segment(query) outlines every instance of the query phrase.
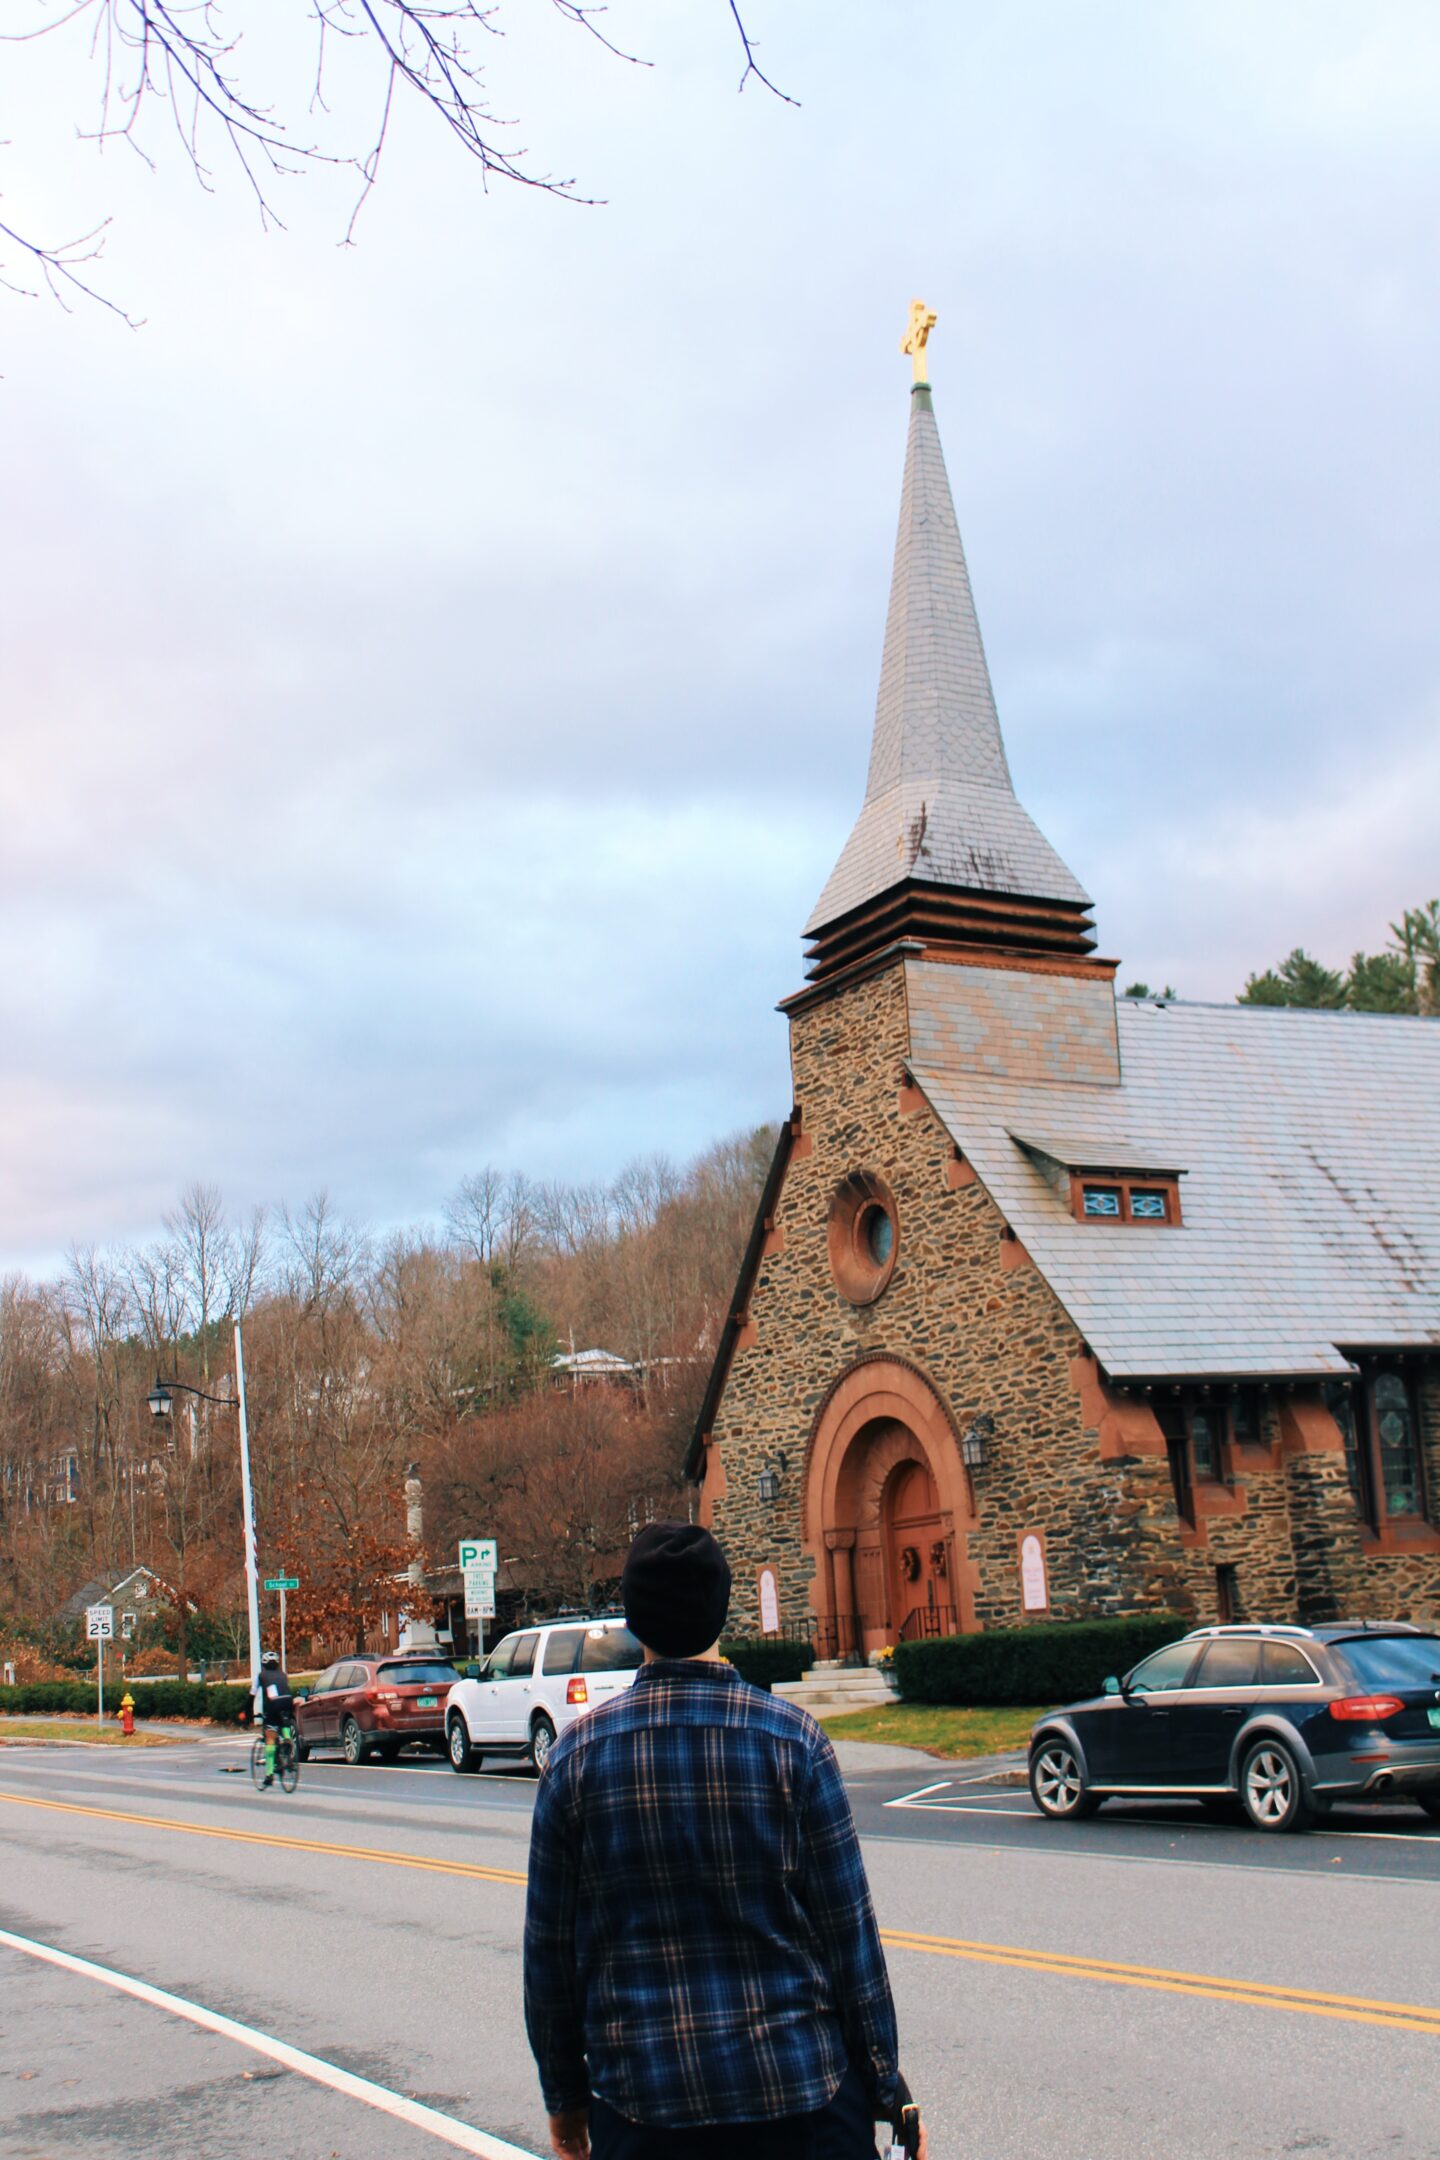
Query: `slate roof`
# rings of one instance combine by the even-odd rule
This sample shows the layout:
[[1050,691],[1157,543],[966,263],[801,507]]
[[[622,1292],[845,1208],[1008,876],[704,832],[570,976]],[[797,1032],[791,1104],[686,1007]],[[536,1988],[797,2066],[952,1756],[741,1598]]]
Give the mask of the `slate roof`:
[[[1105,1369],[1116,1378],[1338,1374],[1348,1369],[1343,1351],[1440,1345],[1440,1019],[1126,1000],[1118,1000],[1122,1079],[1118,1086],[1009,1080],[936,1060],[913,1064],[914,1077]],[[1182,1226],[1155,1228],[1074,1220],[1062,1179],[1048,1180],[1040,1150],[1071,1166],[1181,1170]],[[965,999],[967,970],[909,961],[922,1000]]]
[[929,389],[913,390],[900,513],[866,797],[859,818],[805,928],[808,936],[907,878],[978,891],[1090,905],[1083,889],[1032,821],[1014,794]]

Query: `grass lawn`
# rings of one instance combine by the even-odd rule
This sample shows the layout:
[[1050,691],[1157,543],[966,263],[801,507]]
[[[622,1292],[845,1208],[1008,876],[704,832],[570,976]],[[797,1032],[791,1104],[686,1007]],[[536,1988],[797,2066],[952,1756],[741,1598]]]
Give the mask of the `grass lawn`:
[[823,1715],[821,1721],[832,1739],[847,1739],[910,1746],[943,1758],[960,1759],[1003,1753],[1025,1748],[1031,1726],[1043,1712],[1033,1707],[954,1707],[897,1702],[858,1711]]
[[118,1727],[107,1722],[103,1728],[97,1728],[94,1719],[81,1716],[28,1717],[0,1716],[0,1742],[65,1740],[87,1744],[135,1746],[162,1746],[175,1744],[173,1735],[147,1734],[139,1726],[132,1736],[126,1737]]

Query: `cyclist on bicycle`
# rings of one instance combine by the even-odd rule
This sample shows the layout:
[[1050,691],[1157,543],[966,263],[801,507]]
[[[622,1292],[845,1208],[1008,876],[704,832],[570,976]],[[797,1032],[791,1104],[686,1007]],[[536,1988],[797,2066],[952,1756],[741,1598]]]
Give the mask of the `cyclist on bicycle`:
[[265,1786],[274,1784],[276,1740],[281,1734],[294,1728],[294,1696],[288,1679],[274,1651],[265,1651],[261,1659],[261,1669],[255,1683],[263,1726],[266,1767]]

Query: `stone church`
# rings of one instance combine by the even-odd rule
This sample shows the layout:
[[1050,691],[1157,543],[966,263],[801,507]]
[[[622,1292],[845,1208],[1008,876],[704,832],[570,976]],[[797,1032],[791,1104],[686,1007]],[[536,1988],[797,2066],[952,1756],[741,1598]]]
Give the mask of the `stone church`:
[[1116,962],[1096,956],[1090,900],[1014,794],[924,365],[929,316],[916,306],[907,345],[916,366],[869,776],[858,818],[809,919],[805,986],[786,998],[794,1091],[689,1454],[701,1512],[732,1556],[737,1626],[810,1635],[823,1655],[856,1658],[903,1637],[1167,1608],[1195,1618],[1435,1617],[1440,1608],[1440,1020],[1116,997]]

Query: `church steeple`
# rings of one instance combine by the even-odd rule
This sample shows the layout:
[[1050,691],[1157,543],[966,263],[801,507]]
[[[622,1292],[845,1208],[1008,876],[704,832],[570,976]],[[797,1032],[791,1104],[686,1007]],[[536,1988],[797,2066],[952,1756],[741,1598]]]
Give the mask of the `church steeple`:
[[902,937],[934,946],[1078,957],[1094,947],[1087,895],[1015,798],[926,375],[925,348],[935,315],[915,301],[902,347],[915,361],[908,443],[867,790],[859,818],[807,924],[810,977],[820,981]]

